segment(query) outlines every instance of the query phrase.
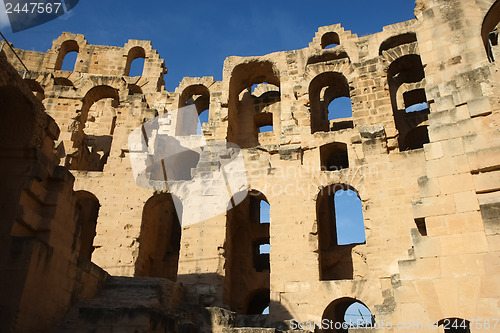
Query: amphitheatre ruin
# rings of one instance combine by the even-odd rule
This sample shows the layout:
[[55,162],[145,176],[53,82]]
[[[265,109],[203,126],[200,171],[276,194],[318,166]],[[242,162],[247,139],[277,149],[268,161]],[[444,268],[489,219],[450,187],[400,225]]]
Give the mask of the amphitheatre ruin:
[[[319,27],[306,48],[251,57],[228,57],[223,64],[221,82],[209,77],[185,77],[173,92],[165,91],[166,64],[149,41],[130,40],[123,46],[92,45],[83,35],[63,32],[46,53],[17,49],[4,44],[0,53],[0,176],[1,236],[0,331],[5,332],[210,332],[238,333],[295,332],[430,332],[453,333],[500,332],[500,50],[497,26],[500,21],[500,0],[416,0],[415,19],[383,27],[381,32],[360,37],[338,24]],[[346,310],[354,304],[370,311],[363,324],[346,325]],[[356,216],[362,228],[358,238],[346,242],[339,235],[352,227],[339,216]],[[353,113],[339,117],[334,106],[339,99],[348,100]],[[78,52],[73,71],[61,70],[66,54]],[[133,60],[144,58],[142,76],[129,76]],[[208,121],[197,121],[202,113],[208,114]]]

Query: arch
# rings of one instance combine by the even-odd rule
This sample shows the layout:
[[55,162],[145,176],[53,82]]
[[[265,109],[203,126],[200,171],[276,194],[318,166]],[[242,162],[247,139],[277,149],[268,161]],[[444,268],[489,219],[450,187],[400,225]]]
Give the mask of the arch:
[[209,89],[205,85],[201,84],[194,84],[186,87],[182,92],[179,97],[179,101],[178,106],[179,109],[188,105],[195,105],[198,116],[198,121],[200,125],[199,131],[200,132],[196,134],[202,134],[201,127],[203,127],[203,124],[208,122],[209,117],[210,95]]
[[[419,55],[413,54],[409,54],[401,57],[392,62],[388,68],[387,73],[387,77],[396,130],[398,131],[398,145],[400,151],[422,148],[424,144],[429,142],[428,134],[425,136],[422,129],[416,131],[422,135],[415,136],[415,129],[428,121],[429,108],[424,107],[412,109],[409,106],[422,105],[427,105],[427,99],[425,94],[425,90],[421,88],[425,78],[425,72]],[[400,93],[403,97],[405,106],[401,108],[398,105],[398,96]],[[417,141],[412,141],[413,137]]]
[[143,210],[141,228],[139,239],[139,250],[137,259],[135,265],[135,276],[145,276],[166,278],[176,282],[177,277],[178,265],[181,237],[181,227],[178,216],[183,213],[176,211],[176,206],[179,207],[180,201],[169,193],[162,193],[154,195],[148,199],[144,206]]
[[[252,91],[250,97],[252,99],[248,98],[248,90],[240,93],[240,97],[241,103],[246,103],[250,105],[253,103],[253,107],[256,113],[254,117],[254,121],[255,127],[258,133],[273,132],[274,130],[274,116],[273,112],[275,104],[279,102],[281,97],[279,87],[265,82],[260,84],[255,84],[251,87]],[[257,142],[261,143],[261,138],[259,138]],[[257,95],[260,91],[261,95]]]
[[55,85],[66,86],[68,86],[73,87],[74,86],[73,82],[69,79],[64,77],[55,77],[54,79]]
[[[61,70],[64,62],[64,60],[67,54],[71,52],[75,52],[78,53],[79,51],[79,46],[77,41],[75,40],[66,40],[61,44],[54,68],[54,70]],[[75,61],[76,63],[76,58]]]
[[[106,85],[100,85],[92,88],[87,92],[82,101],[82,108],[76,125],[76,129],[72,134],[73,147],[78,148],[75,153],[67,155],[66,159],[65,166],[72,170],[102,171],[107,161],[111,148],[116,121],[116,114],[114,110],[119,104],[119,99],[118,90]],[[102,103],[97,105],[96,103],[104,99],[111,99],[110,104]]]
[[77,230],[74,235],[78,235],[79,243],[78,256],[80,260],[91,260],[91,257],[94,250],[93,241],[96,234],[96,228],[100,205],[99,200],[90,192],[81,190],[75,192],[76,201],[75,205],[77,218],[76,221],[76,226]]
[[493,4],[485,16],[481,28],[481,38],[482,38],[486,53],[490,62],[495,62],[495,56],[493,48],[498,45],[498,34],[497,27],[500,22],[500,1],[498,0],[493,3]]
[[325,309],[322,316],[322,321],[328,322],[328,327],[322,329],[322,333],[346,333],[350,330],[348,328],[349,326],[345,317],[348,308],[357,303],[366,308],[370,313],[370,323],[364,327],[373,326],[374,322],[374,318],[369,309],[364,303],[354,298],[348,297],[342,297],[331,302]]
[[444,333],[470,333],[470,321],[460,318],[446,318],[438,321],[438,326],[442,326],[444,331]]
[[337,32],[327,32],[323,34],[321,38],[321,48],[324,49],[328,48],[330,46],[335,46],[340,45],[340,38]]
[[[336,183],[320,188],[316,202],[316,216],[318,240],[319,262],[319,270],[320,280],[338,280],[353,279],[354,269],[352,259],[352,249],[357,245],[366,243],[364,227],[363,209],[361,199],[356,189],[347,184],[340,183]],[[351,234],[354,229],[356,232]]]
[[252,315],[263,314],[264,310],[269,307],[270,301],[270,290],[265,288],[264,289],[260,289],[253,291],[250,295],[248,302],[246,314]]
[[107,85],[100,85],[92,88],[86,93],[82,101],[83,103],[81,113],[81,120],[83,124],[87,121],[88,111],[93,104],[98,101],[105,98],[113,98],[113,107],[118,107],[120,99],[119,96],[118,91],[119,90]]
[[409,33],[406,33],[390,37],[381,43],[379,50],[379,55],[382,55],[383,51],[386,51],[393,48],[397,47],[401,45],[408,44],[415,42],[417,42],[417,38],[416,33],[412,32],[407,32]]
[[128,84],[127,87],[129,91],[129,95],[139,94],[143,94],[143,92],[140,86],[136,84]]
[[[248,303],[253,296],[254,290],[267,290],[269,298],[270,278],[269,246],[270,242],[269,231],[270,223],[261,223],[260,205],[261,201],[269,202],[263,193],[251,190],[239,204],[227,212],[226,229],[226,238],[224,246],[226,255],[224,287],[224,303],[229,305],[232,311],[242,314],[249,312]],[[261,245],[267,245],[267,251],[261,251]],[[236,200],[237,193],[231,200],[231,202]],[[257,311],[262,311],[269,303],[267,305]]]
[[[144,48],[139,46],[135,46],[130,49],[127,56],[126,61],[124,73],[125,76],[129,76],[132,65],[132,62],[136,59],[140,58],[145,59],[146,57],[146,52]],[[139,75],[142,76],[142,75],[143,74]]]
[[331,127],[328,117],[328,105],[334,100],[341,97],[345,97],[350,98],[349,85],[346,77],[342,74],[338,72],[325,72],[318,75],[310,82],[309,89],[310,110],[311,122],[311,133],[313,134],[320,131],[330,131]]
[[196,107],[198,114],[205,110],[209,108],[210,100],[210,94],[209,89],[205,86],[201,84],[194,84],[196,85],[191,85],[185,88],[180,95],[179,100],[178,108],[181,108],[187,105],[194,104]]
[[[260,113],[265,106],[256,108],[255,104],[264,103],[266,101],[255,99],[251,94],[251,89],[252,85],[264,83],[270,84],[280,88],[280,83],[279,74],[272,62],[256,60],[237,65],[232,72],[229,84],[228,127],[227,140],[236,144],[243,148],[250,148],[259,145],[259,138],[258,123],[254,118],[256,114]],[[247,88],[247,93],[243,94],[240,99],[240,93]],[[266,104],[270,105],[280,101],[280,99]]]

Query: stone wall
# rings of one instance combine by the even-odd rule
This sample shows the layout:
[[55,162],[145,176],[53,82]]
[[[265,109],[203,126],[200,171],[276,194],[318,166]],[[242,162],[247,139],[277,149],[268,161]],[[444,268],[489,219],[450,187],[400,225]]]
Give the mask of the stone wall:
[[[318,322],[323,318],[343,321],[338,312],[358,300],[368,307],[378,322],[421,322],[429,332],[428,323],[448,318],[499,319],[498,284],[495,278],[499,265],[498,204],[499,200],[499,80],[493,31],[500,20],[500,5],[492,0],[418,0],[415,11],[416,19],[385,27],[380,33],[359,37],[337,24],[320,28],[307,48],[255,57],[228,57],[224,64],[222,82],[209,77],[183,79],[174,93],[165,91],[162,85],[165,66],[149,42],[130,40],[124,47],[92,46],[80,35],[63,33],[46,53],[17,50],[30,71],[27,81],[61,128],[59,157],[75,178],[75,189],[90,192],[100,203],[92,261],[113,275],[149,275],[173,278],[171,268],[178,264],[176,280],[186,286],[188,304],[226,307],[243,315],[269,303],[271,321],[293,319]],[[210,119],[202,127],[206,142],[232,142],[242,148],[249,194],[238,207],[195,224],[182,226],[180,239],[169,225],[176,222],[171,210],[176,198],[136,185],[129,157],[128,134],[148,120],[172,114],[177,108],[194,104],[198,113],[208,109]],[[342,246],[332,235],[336,222],[332,210],[334,192],[351,190],[361,200],[366,241]],[[351,99],[352,117],[328,117],[328,103],[342,97]],[[255,243],[270,242],[269,269],[255,268]],[[61,59],[71,50],[79,50],[74,72],[59,71]],[[133,78],[126,75],[132,58],[145,57],[144,75]],[[270,204],[271,223],[265,226],[258,223],[258,203],[263,200]],[[161,128],[148,140],[148,147],[161,142]],[[259,133],[262,126],[272,126],[272,131]],[[164,268],[146,269],[148,262]],[[178,263],[170,261],[178,254]]]
[[0,53],[0,98],[1,102],[0,157],[1,239],[0,272],[0,321],[4,332],[24,332],[47,331],[61,320],[70,306],[79,300],[93,297],[106,278],[108,274],[91,262],[89,252],[92,246],[93,231],[96,221],[83,213],[86,209],[95,210],[99,206],[91,206],[73,191],[74,176],[60,165],[54,142],[59,137],[59,129],[53,119],[45,113],[42,104],[31,92],[26,84],[7,61],[5,54]]

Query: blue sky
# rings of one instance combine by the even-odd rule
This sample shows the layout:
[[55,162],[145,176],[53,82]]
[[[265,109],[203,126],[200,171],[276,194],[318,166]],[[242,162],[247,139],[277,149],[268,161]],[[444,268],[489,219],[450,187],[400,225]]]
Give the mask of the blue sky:
[[[232,55],[246,56],[267,54],[272,52],[304,48],[308,46],[319,26],[341,23],[344,28],[360,36],[381,31],[383,26],[411,19],[413,19],[414,0],[360,1],[257,1],[245,2],[223,1],[161,1],[153,0],[145,2],[124,0],[120,1],[112,0],[90,1],[81,0],[75,8],[66,15],[37,27],[15,33],[5,24],[5,16],[0,14],[0,29],[15,47],[44,52],[51,47],[52,43],[63,31],[84,34],[90,44],[122,46],[130,39],[151,40],[153,46],[164,60],[170,73],[165,77],[167,90],[173,91],[183,76],[213,76],[217,80],[221,80],[223,60]],[[3,2],[0,12],[4,13]]]

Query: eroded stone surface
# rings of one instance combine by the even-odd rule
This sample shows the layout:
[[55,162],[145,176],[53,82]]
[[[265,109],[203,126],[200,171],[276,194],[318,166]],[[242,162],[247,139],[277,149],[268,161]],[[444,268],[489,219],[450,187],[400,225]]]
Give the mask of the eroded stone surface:
[[[231,309],[236,315],[213,309],[209,315],[192,315],[188,324],[202,331],[246,331],[237,327],[237,314],[257,313],[269,304],[271,311],[265,326],[292,319],[302,322],[319,322],[323,319],[344,320],[340,314],[355,300],[364,303],[371,311],[377,323],[423,323],[419,332],[434,332],[429,324],[448,318],[489,319],[500,318],[498,279],[500,242],[498,223],[500,148],[498,53],[495,29],[500,6],[492,0],[417,0],[416,19],[384,27],[382,32],[360,38],[338,25],[320,27],[307,48],[255,57],[228,57],[224,63],[222,82],[209,77],[183,79],[173,93],[163,89],[164,62],[148,42],[131,40],[122,47],[90,45],[82,35],[63,33],[46,53],[16,50],[30,70],[24,86],[9,68],[1,77],[2,96],[9,96],[15,86],[26,96],[30,88],[43,104],[46,114],[33,95],[8,104],[7,110],[14,110],[17,102],[29,115],[33,103],[36,116],[33,131],[25,135],[18,125],[23,119],[5,112],[4,151],[20,144],[42,151],[28,171],[18,172],[27,181],[1,187],[5,202],[16,211],[5,215],[4,237],[34,237],[66,257],[74,237],[57,231],[68,222],[71,230],[77,225],[92,226],[79,233],[89,248],[75,250],[69,262],[76,263],[80,254],[113,275],[169,278],[185,286],[184,306],[199,314],[203,307]],[[209,121],[201,126],[206,142],[232,142],[241,148],[248,187],[244,191],[227,188],[229,210],[200,222],[179,227],[174,201],[194,197],[184,186],[199,175],[198,198],[208,200],[222,184],[210,175],[224,165],[212,159],[208,149],[198,149],[199,159],[182,170],[181,183],[173,183],[180,197],[136,185],[130,160],[129,133],[159,115],[168,115],[187,105],[194,105],[198,113],[208,109]],[[360,197],[366,241],[342,246],[336,239],[334,193],[351,190]],[[143,159],[154,157],[154,148],[170,130],[167,119],[148,134]],[[341,97],[350,97],[353,117],[329,119],[327,105]],[[75,49],[80,52],[73,72],[60,71],[64,54]],[[71,302],[54,300],[62,310],[39,317],[48,325],[56,323]],[[137,57],[146,58],[142,77],[128,77],[130,62]],[[262,200],[270,204],[270,223],[259,223],[259,206]],[[23,169],[7,154],[4,178]],[[149,175],[153,181],[165,182],[161,163]],[[52,205],[57,217],[44,221],[41,206]],[[271,254],[258,254],[259,245],[271,243]],[[15,68],[22,68],[8,49],[3,50]],[[67,281],[88,281],[88,276],[70,276]],[[21,302],[16,307],[27,313],[34,310]],[[12,253],[18,246],[9,241],[5,253]],[[61,194],[56,194],[49,180],[58,182]],[[55,282],[61,272],[48,265]],[[272,126],[272,131],[260,132],[266,126]],[[25,293],[27,300],[37,294]],[[384,326],[376,332],[391,331]]]

